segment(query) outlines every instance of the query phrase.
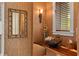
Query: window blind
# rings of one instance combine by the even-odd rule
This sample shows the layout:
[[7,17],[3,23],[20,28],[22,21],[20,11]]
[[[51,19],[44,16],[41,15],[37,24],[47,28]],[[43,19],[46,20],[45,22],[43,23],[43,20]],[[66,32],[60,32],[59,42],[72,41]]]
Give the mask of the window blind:
[[56,31],[70,31],[70,3],[68,2],[56,2],[55,14],[56,26]]

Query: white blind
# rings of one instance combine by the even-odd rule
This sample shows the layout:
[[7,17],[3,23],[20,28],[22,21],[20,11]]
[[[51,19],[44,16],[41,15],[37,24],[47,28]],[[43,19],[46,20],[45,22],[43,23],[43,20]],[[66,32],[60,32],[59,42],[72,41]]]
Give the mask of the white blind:
[[56,31],[70,31],[70,3],[68,2],[56,2],[55,14],[56,24]]

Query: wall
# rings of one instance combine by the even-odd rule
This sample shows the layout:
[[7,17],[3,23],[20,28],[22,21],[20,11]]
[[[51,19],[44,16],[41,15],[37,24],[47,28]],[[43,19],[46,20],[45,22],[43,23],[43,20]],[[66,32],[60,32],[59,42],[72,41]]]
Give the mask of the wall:
[[[2,21],[0,21],[0,27],[2,28]],[[0,35],[2,33],[2,29],[1,28],[0,31]]]
[[[22,56],[27,55],[32,55],[32,14],[33,16],[32,12],[33,6],[32,8],[33,5],[34,4],[29,2],[27,3],[22,2],[20,3],[21,2],[17,3],[19,2],[15,3],[14,2],[12,3],[13,2],[7,3],[9,2],[5,3],[5,55],[24,55]],[[26,10],[28,13],[28,37],[26,38],[16,38],[8,39],[8,9],[10,8],[22,10]]]
[[[76,39],[76,23],[77,15],[75,14],[79,14],[77,12],[78,10],[77,9],[78,3],[74,3],[74,32],[75,30],[74,36],[70,37],[72,36],[59,36],[63,38],[62,45],[68,48],[72,48],[76,49],[77,48]],[[47,9],[46,13],[47,11],[46,16],[46,23],[48,27],[48,32],[49,36],[52,36],[54,37],[57,36],[52,34],[53,26],[52,24],[53,20],[53,14],[55,14],[51,11],[53,11],[53,3],[47,3],[47,7],[46,11]],[[73,43],[71,44],[69,43],[70,39]]]
[[[46,16],[45,18],[46,4],[47,3],[43,2],[45,3],[41,2],[42,3],[38,2],[34,2],[36,3],[33,3],[33,42],[38,43],[42,43],[43,41],[43,35],[44,37],[43,32],[43,27]],[[43,18],[42,19],[42,23],[39,22],[39,9],[43,9],[43,15],[42,13]]]
[[50,37],[52,34],[52,21],[53,17],[52,12],[53,14],[52,10],[53,12],[53,3],[51,2],[49,3],[47,3],[46,6],[46,19],[45,24],[46,22],[48,29],[48,33]]
[[[0,5],[0,26],[2,29],[2,24],[1,15],[1,3]],[[2,30],[1,28],[0,30],[0,55],[1,53],[1,40]]]
[[[78,57],[79,55],[79,10],[77,13],[78,18],[77,16],[76,24],[77,22],[76,29],[76,35],[77,45]],[[79,2],[78,5],[76,8],[78,11],[79,9]]]

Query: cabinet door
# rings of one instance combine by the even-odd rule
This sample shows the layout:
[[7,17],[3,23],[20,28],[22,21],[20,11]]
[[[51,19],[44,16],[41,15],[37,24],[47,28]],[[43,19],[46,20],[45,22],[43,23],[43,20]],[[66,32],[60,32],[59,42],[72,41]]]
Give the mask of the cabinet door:
[[59,52],[49,48],[46,48],[46,56],[65,56],[65,55]]

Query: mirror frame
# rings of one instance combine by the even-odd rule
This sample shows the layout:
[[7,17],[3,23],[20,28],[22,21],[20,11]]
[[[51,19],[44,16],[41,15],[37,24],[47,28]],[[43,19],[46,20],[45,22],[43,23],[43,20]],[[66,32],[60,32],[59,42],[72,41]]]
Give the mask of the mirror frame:
[[[11,38],[23,38],[27,37],[28,31],[28,18],[27,11],[23,10],[21,10],[9,8],[8,11],[8,34],[9,32],[8,37]],[[12,34],[12,15],[13,11],[15,13],[19,13],[19,34],[17,35]],[[21,33],[20,29],[20,25],[22,24],[20,24],[21,18],[20,18],[22,13],[23,15],[24,13],[24,33]]]

